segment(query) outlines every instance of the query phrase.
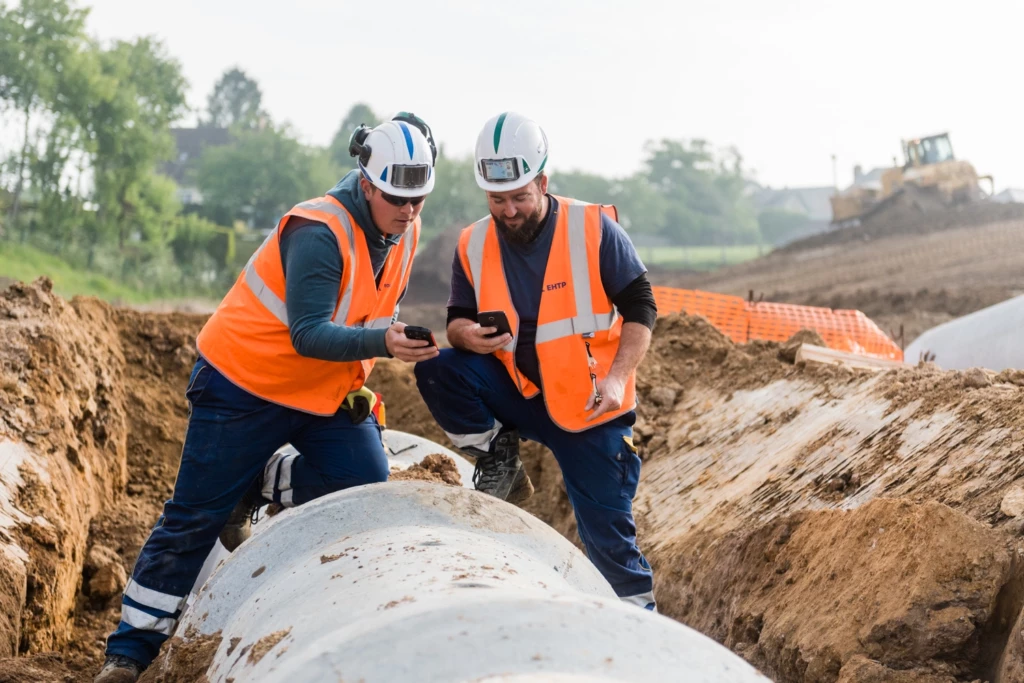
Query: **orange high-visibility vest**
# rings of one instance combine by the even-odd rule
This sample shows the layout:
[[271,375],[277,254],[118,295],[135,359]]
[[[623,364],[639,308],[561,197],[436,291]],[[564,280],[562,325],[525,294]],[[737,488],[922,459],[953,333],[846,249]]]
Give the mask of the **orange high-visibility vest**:
[[[598,381],[606,377],[618,350],[622,323],[601,281],[599,259],[602,211],[615,219],[616,209],[555,196],[559,209],[543,283],[535,342],[545,403],[551,419],[565,431],[579,432],[611,420],[635,408],[635,373],[629,377],[622,406],[593,422],[587,422],[585,407],[593,391],[592,372]],[[487,217],[462,230],[458,251],[463,268],[474,289],[478,312],[500,310],[506,314],[513,332],[512,342],[494,354],[504,365],[523,396],[532,398],[542,391],[519,372],[515,364],[515,349],[518,338],[519,317],[513,306],[502,262],[497,230],[492,218]]]
[[245,390],[268,401],[313,414],[335,415],[347,395],[363,386],[376,361],[334,362],[299,356],[291,341],[285,298],[286,287],[280,249],[281,232],[291,216],[300,217],[326,224],[337,238],[343,269],[333,321],[350,327],[389,328],[401,293],[407,286],[420,231],[420,218],[391,250],[382,268],[380,283],[376,283],[363,230],[339,201],[328,195],[299,204],[287,213],[256,252],[196,339],[199,352],[228,379]]

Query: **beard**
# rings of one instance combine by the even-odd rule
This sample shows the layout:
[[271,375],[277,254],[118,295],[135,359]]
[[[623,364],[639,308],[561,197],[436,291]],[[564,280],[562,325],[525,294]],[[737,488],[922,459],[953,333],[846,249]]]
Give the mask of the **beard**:
[[539,234],[543,226],[542,203],[533,215],[525,217],[520,225],[514,228],[510,226],[501,218],[492,213],[492,217],[499,232],[506,241],[518,245],[526,245],[532,242]]

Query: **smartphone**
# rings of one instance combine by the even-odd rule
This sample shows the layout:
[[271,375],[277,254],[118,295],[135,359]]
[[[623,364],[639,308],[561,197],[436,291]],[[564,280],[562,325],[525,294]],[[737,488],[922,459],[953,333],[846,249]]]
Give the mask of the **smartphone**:
[[506,315],[503,311],[486,311],[478,313],[478,321],[481,327],[497,327],[497,332],[486,336],[489,338],[497,337],[506,334],[512,335],[512,331]]
[[417,326],[406,326],[404,329],[405,336],[410,339],[426,341],[432,346],[437,346],[432,331],[428,328]]

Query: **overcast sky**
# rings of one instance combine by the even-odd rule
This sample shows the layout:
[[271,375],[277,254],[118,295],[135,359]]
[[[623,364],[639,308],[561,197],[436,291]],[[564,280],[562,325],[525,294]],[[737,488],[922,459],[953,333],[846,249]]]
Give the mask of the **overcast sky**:
[[997,189],[1024,186],[1024,40],[1024,2],[1017,0],[687,0],[656,2],[640,0],[523,0],[501,3],[478,0],[342,2],[327,0],[178,0],[174,3],[133,0],[85,0],[92,8],[90,32],[105,39],[151,34],[161,38],[181,64],[191,87],[190,102],[199,108],[222,71],[237,65],[260,83],[266,108],[276,120],[288,120],[307,143],[327,144],[350,105],[362,100],[384,115],[406,108],[424,117],[450,153],[469,153],[485,119],[504,110],[516,110],[535,118],[549,134],[553,170],[576,168],[620,176],[638,169],[646,139],[703,137],[718,146],[737,146],[760,182],[774,186],[832,185],[832,154],[837,155],[840,186],[850,183],[853,164],[886,165],[900,152],[900,139],[949,130],[957,156],[994,175]]

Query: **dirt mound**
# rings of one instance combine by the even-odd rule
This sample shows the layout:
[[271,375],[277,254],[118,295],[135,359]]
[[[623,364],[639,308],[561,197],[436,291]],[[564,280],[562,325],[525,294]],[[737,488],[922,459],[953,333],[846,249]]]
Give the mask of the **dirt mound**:
[[27,285],[15,284],[0,295],[0,337],[0,366],[4,375],[0,392],[0,446],[4,451],[0,504],[4,516],[2,542],[8,561],[2,573],[8,577],[0,600],[16,609],[6,612],[11,620],[1,638],[5,655],[62,648],[70,637],[76,596],[92,516],[112,502],[126,481],[126,445],[127,431],[123,377],[124,362],[110,309],[95,301],[79,300],[69,304],[53,294],[49,280]]
[[[998,661],[1021,606],[1016,539],[1024,525],[1020,508],[1003,502],[1021,485],[1019,426],[1024,426],[1021,389],[1003,375],[976,382],[968,373],[942,372],[928,365],[878,373],[784,362],[768,343],[736,347],[708,328],[702,340],[692,338],[700,323],[674,318],[660,319],[652,351],[639,372],[642,403],[636,430],[645,464],[636,504],[644,546],[657,572],[659,603],[664,611],[729,645],[780,681],[1018,680],[995,676]],[[654,400],[653,390],[666,384],[682,394],[669,412]],[[1008,651],[1006,667],[1021,666],[1020,655]]]
[[801,329],[788,340],[782,344],[778,354],[780,359],[789,363],[794,363],[798,352],[801,346],[805,344],[822,347],[827,347],[827,345],[820,335],[815,330],[807,329]]
[[404,470],[392,471],[388,480],[397,481],[407,481],[411,480],[426,481],[454,486],[462,486],[462,481],[455,462],[451,457],[443,454],[432,454],[426,456],[421,462]]
[[[664,587],[659,599],[669,613],[740,653],[775,680],[816,682],[833,681],[838,677],[853,681],[866,681],[864,674],[846,670],[862,668],[853,655],[863,655],[891,670],[972,677],[983,641],[994,636],[989,630],[999,591],[1009,581],[1011,560],[1001,534],[941,504],[879,498],[851,511],[836,510],[788,515],[753,530],[738,529],[706,547],[681,545],[660,549],[661,563],[672,567],[659,583]],[[677,573],[681,567],[691,568],[688,577]]]
[[7,621],[0,624],[0,643],[7,643],[4,655],[27,654],[34,656],[0,660],[0,680],[36,680],[34,671],[49,672],[38,680],[91,680],[102,658],[103,640],[118,621],[120,590],[141,545],[173,484],[187,414],[183,394],[195,353],[193,341],[204,317],[183,315],[152,316],[116,309],[95,299],[77,298],[68,303],[53,294],[49,280],[41,279],[29,285],[15,284],[0,295],[0,369],[0,448],[4,470],[0,483],[0,564],[0,597]]

